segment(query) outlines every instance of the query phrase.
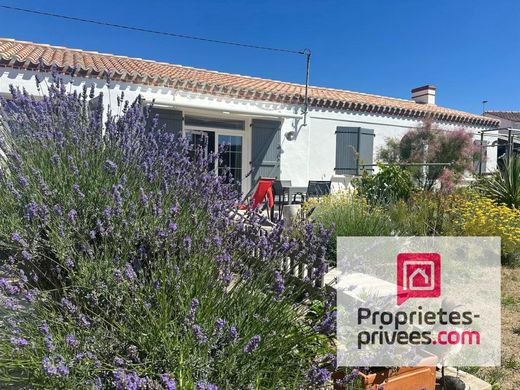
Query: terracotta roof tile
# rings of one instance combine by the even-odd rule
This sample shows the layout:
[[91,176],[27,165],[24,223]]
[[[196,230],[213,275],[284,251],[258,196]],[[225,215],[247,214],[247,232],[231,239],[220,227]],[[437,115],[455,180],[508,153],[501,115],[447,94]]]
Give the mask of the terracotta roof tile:
[[486,116],[490,116],[508,120],[516,122],[520,122],[520,111],[487,111],[483,114]]
[[[298,84],[218,72],[159,62],[67,48],[0,38],[0,66],[27,69],[34,69],[42,62],[47,69],[54,63],[60,72],[69,73],[74,69],[80,70],[84,76],[101,78],[106,70],[110,72],[113,78],[125,82],[168,86],[172,88],[219,95],[236,96],[247,99],[264,100],[294,104],[302,104],[304,100],[305,86]],[[393,115],[421,118],[429,118],[456,123],[489,126],[498,126],[498,121],[491,118],[433,105],[419,104],[411,100],[400,99],[336,89],[311,86],[309,90],[309,102],[311,106],[337,109],[379,113]]]

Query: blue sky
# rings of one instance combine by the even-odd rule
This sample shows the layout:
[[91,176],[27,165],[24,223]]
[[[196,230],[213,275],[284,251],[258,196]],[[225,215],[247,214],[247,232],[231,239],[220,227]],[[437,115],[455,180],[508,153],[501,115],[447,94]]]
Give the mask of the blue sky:
[[[1,0],[3,4],[191,35],[300,50],[309,47],[312,51],[311,84],[409,99],[411,88],[430,83],[437,85],[437,104],[476,113],[482,112],[482,100],[488,100],[487,109],[520,111],[520,2],[513,0],[451,0],[421,1],[417,0],[321,1],[248,1],[214,0],[198,1],[148,0],[106,1],[92,0],[75,2],[71,1]],[[0,9],[0,36],[18,39],[150,59],[222,71],[295,82],[304,82],[305,70],[304,58],[293,54],[282,54],[145,34],[26,14]]]

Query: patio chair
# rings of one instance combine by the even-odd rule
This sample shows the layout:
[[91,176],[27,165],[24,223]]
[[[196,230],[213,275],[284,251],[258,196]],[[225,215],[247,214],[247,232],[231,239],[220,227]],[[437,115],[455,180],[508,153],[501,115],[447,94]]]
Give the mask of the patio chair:
[[307,193],[306,195],[307,199],[312,198],[317,198],[330,194],[331,188],[331,181],[309,181],[308,184]]
[[249,206],[256,209],[263,204],[266,203],[270,212],[274,207],[274,199],[272,187],[273,183],[276,180],[273,178],[260,178],[256,188],[255,192],[249,205],[247,204],[242,204],[240,207],[241,210],[246,210]]
[[[278,213],[280,219],[283,205],[288,204],[290,200],[287,191],[283,189],[289,187],[293,184],[290,180],[274,180],[272,188],[273,188],[273,192],[275,205],[278,205]],[[271,219],[274,220],[274,206],[271,212]]]

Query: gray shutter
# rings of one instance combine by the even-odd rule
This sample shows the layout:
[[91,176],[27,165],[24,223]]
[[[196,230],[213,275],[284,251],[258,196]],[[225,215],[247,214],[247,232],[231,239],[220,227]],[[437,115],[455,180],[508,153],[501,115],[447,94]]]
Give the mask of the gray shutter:
[[356,127],[337,127],[336,132],[336,156],[335,171],[339,174],[344,174],[359,175],[363,170],[372,171],[373,157],[373,144],[375,135],[373,130]]
[[251,171],[252,189],[261,177],[280,178],[281,130],[281,123],[276,121],[253,119],[252,124],[252,152]]
[[151,107],[150,114],[150,119],[153,119],[157,114],[158,118],[158,128],[164,128],[170,132],[182,132],[183,126],[183,116],[182,111],[173,110],[164,108]]

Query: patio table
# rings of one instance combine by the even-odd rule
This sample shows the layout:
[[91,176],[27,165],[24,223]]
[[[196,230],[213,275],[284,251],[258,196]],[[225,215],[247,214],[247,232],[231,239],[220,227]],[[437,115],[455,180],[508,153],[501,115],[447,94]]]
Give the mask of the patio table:
[[305,195],[307,191],[307,187],[305,186],[286,186],[288,187],[283,187],[284,194],[287,193],[288,195],[288,204],[293,204],[293,199],[296,194],[301,194]]

